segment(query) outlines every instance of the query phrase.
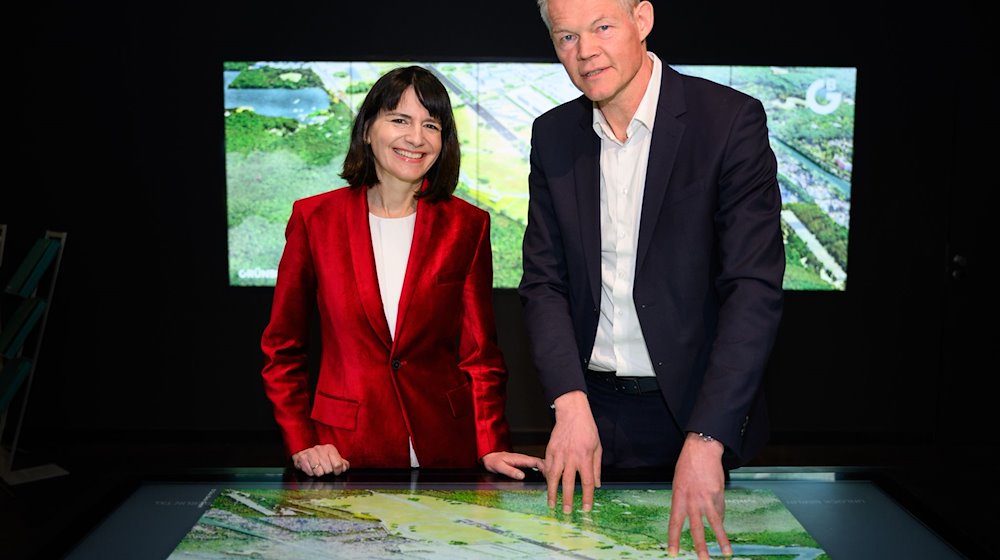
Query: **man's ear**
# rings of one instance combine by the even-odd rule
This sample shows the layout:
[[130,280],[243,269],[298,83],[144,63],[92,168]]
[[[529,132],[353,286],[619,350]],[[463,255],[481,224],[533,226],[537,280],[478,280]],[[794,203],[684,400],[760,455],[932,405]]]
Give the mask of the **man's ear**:
[[633,15],[638,28],[641,41],[645,41],[652,29],[654,21],[654,12],[652,4],[647,0],[642,0],[636,7]]

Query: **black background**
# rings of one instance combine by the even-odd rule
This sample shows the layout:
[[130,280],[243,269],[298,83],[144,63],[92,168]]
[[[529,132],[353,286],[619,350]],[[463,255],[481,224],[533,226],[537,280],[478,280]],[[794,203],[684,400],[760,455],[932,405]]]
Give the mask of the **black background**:
[[[262,391],[259,340],[270,310],[271,289],[227,287],[221,64],[223,60],[346,60],[350,59],[556,61],[533,1],[499,2],[202,3],[146,2],[119,11],[84,3],[22,5],[6,23],[15,32],[4,37],[6,176],[0,188],[0,223],[8,223],[8,241],[0,277],[4,280],[45,229],[69,232],[24,423],[23,446],[102,438],[240,437],[243,433],[278,438],[269,405]],[[774,442],[997,442],[990,379],[996,377],[990,344],[987,309],[996,304],[995,291],[986,287],[987,217],[994,188],[995,63],[985,31],[994,27],[982,11],[963,1],[935,5],[932,11],[887,8],[864,2],[819,3],[759,2],[735,4],[657,1],[649,49],[673,64],[840,65],[858,67],[849,282],[845,293],[788,292],[785,315],[767,375]],[[517,295],[508,289],[495,293],[500,340],[511,374],[508,416],[519,441],[544,441],[549,419],[527,354]],[[15,302],[0,295],[0,312],[9,313]]]

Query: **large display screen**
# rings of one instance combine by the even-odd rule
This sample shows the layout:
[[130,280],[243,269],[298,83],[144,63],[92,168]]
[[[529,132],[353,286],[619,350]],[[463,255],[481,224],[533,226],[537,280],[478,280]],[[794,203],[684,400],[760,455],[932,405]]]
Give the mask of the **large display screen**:
[[[460,181],[455,194],[491,213],[491,238],[494,257],[494,285],[498,288],[516,288],[521,276],[521,242],[527,218],[530,133],[534,118],[557,105],[580,96],[559,63],[354,61],[229,61],[223,67],[229,281],[232,286],[274,286],[284,241],[284,230],[294,200],[345,186],[340,174],[355,113],[377,77],[395,67],[418,63],[438,75],[451,95],[462,153]],[[854,130],[856,68],[847,67],[705,66],[672,66],[681,73],[700,76],[732,87],[762,100],[767,114],[771,145],[776,155],[783,205],[782,220],[787,262],[784,285],[787,290],[846,290]]]
[[[294,558],[388,558],[465,559],[474,558],[577,558],[582,559],[663,558],[666,553],[666,535],[671,491],[663,488],[596,489],[592,512],[555,513],[547,508],[544,493],[534,490],[467,489],[428,489],[388,488],[321,490],[234,488],[222,490],[168,558],[172,560],[239,557],[281,560]],[[737,558],[794,558],[825,559],[829,557],[770,489],[734,489],[726,491],[726,529]],[[683,558],[695,558],[687,531],[682,539]],[[710,554],[721,554],[710,530],[706,529]]]
[[[105,560],[111,558],[229,559],[422,558],[430,559],[513,558],[608,559],[665,558],[672,486],[665,481],[645,482],[635,472],[605,472],[591,512],[580,512],[581,495],[575,494],[576,509],[569,515],[547,507],[545,482],[539,473],[530,473],[523,483],[490,476],[439,471],[350,471],[341,477],[310,479],[295,472],[276,469],[240,469],[141,483],[66,556],[67,560]],[[725,490],[725,529],[734,549],[733,558],[763,560],[926,558],[957,560],[964,557],[871,480],[844,480],[833,472],[795,471],[778,467],[776,471],[735,469]],[[695,559],[689,534],[682,534],[680,558]],[[710,531],[705,535],[713,558],[720,557],[716,538]],[[655,472],[658,481],[670,473]]]

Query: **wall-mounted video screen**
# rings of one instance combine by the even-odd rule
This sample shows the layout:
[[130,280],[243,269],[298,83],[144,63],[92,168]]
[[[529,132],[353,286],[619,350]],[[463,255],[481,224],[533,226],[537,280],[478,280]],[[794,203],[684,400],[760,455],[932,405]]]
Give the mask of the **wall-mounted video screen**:
[[[559,63],[359,61],[229,61],[223,63],[225,147],[229,279],[232,286],[274,286],[284,241],[284,231],[294,200],[345,186],[340,174],[355,112],[378,77],[394,67],[418,63],[436,73],[451,94],[462,152],[460,180],[456,195],[490,212],[495,288],[516,288],[521,275],[521,242],[527,218],[530,133],[534,117],[580,95]],[[703,66],[672,65],[681,73],[700,76],[735,88],[761,100],[767,113],[771,145],[777,157],[783,207],[782,218],[787,264],[784,282],[785,290],[845,290],[847,281],[854,131],[856,67]]]

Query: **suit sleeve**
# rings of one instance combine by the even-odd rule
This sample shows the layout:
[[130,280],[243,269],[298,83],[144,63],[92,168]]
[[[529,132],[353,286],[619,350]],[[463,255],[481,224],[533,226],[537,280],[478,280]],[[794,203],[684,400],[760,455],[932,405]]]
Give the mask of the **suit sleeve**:
[[479,458],[491,452],[511,450],[509,427],[505,417],[507,371],[497,343],[496,324],[493,311],[492,290],[493,274],[489,215],[482,222],[476,250],[463,288],[462,299],[463,310],[459,346],[460,357],[459,368],[467,374],[471,380],[476,429],[477,454]]
[[785,264],[784,248],[780,223],[781,205],[775,157],[769,145],[765,113],[759,100],[748,98],[736,114],[726,145],[719,177],[719,200],[714,223],[720,261],[715,287],[720,303],[718,325],[702,387],[685,430],[712,434],[737,453],[754,402],[762,388],[764,371],[775,340],[783,306],[782,282]]
[[300,208],[296,203],[286,228],[286,244],[279,264],[270,320],[263,334],[261,343],[265,361],[262,373],[266,395],[273,405],[274,416],[280,428],[289,455],[318,444],[310,414],[310,401],[307,360],[310,315],[316,307],[316,280],[305,220]]
[[587,391],[572,317],[569,290],[568,268],[562,235],[555,211],[553,196],[536,142],[538,137],[536,129],[532,134],[529,181],[529,200],[528,219],[523,241],[523,275],[518,289],[523,308],[525,326],[533,359],[547,402],[552,403],[557,397],[575,390]]

